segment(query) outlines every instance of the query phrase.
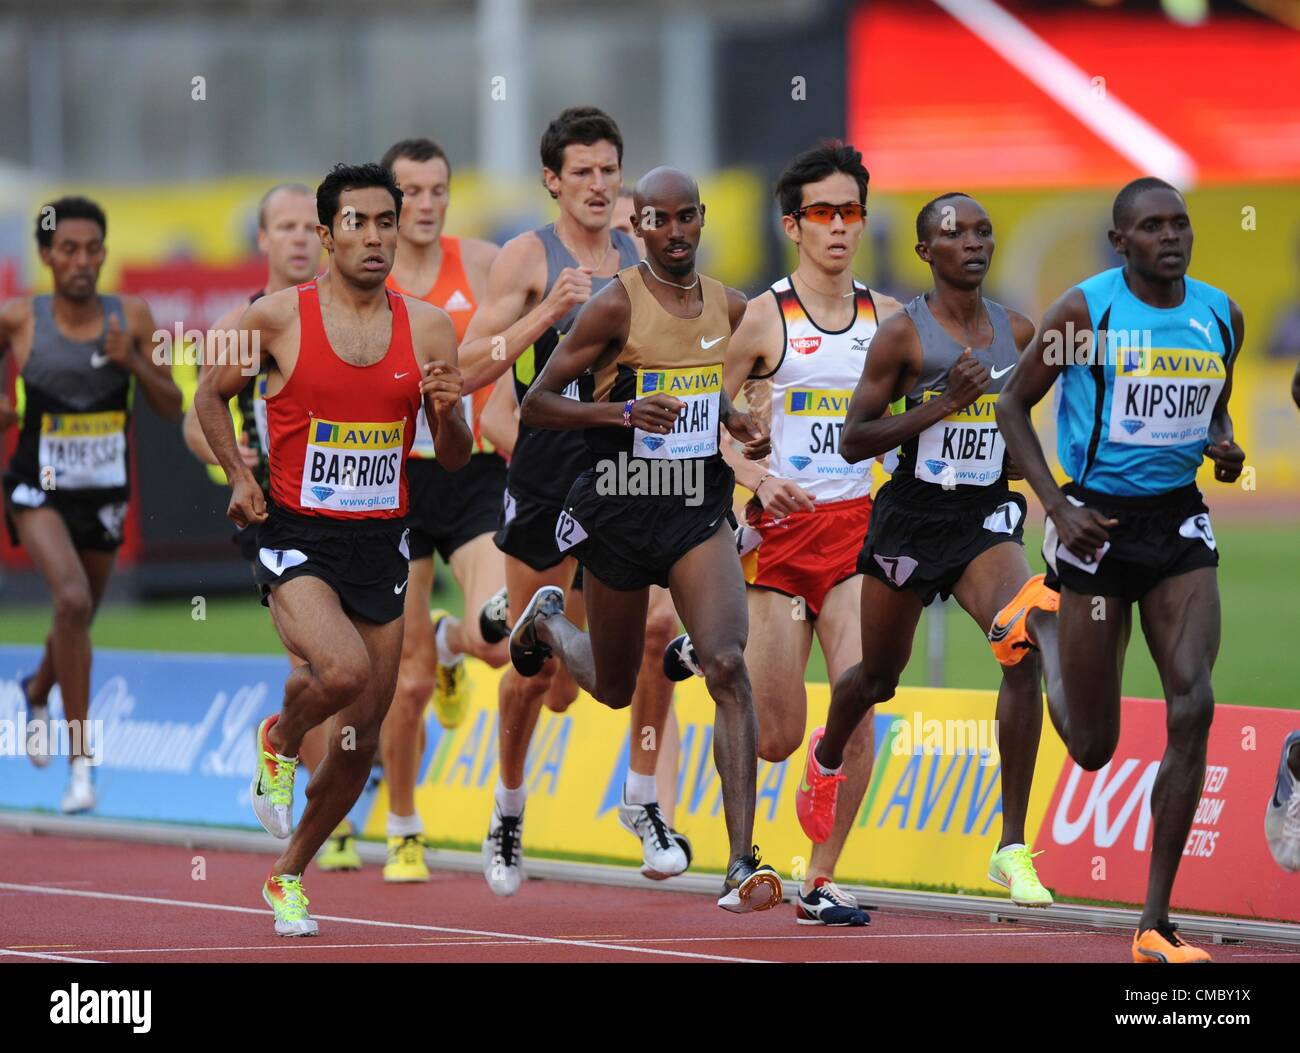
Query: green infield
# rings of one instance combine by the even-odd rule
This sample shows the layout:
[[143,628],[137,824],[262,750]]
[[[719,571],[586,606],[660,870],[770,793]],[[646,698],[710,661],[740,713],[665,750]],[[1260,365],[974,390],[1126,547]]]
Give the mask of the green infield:
[[[1216,694],[1221,702],[1299,709],[1300,651],[1295,635],[1300,577],[1296,564],[1297,524],[1237,524],[1215,526],[1223,559],[1220,571],[1223,617],[1223,640],[1214,671]],[[266,611],[251,597],[183,600],[105,606],[96,620],[92,638],[98,647],[149,650],[216,652],[277,653],[281,648]],[[950,602],[945,609],[944,686],[996,688],[1000,676],[981,634],[961,608]],[[39,644],[49,627],[48,607],[0,607],[0,641]],[[1161,697],[1160,683],[1135,620],[1134,635],[1125,670],[1125,692],[1136,696]],[[903,684],[920,685],[927,681],[927,624],[923,619]],[[445,567],[439,567],[440,586],[431,603],[461,614],[462,599]],[[825,664],[816,648],[807,674],[810,681],[826,680]],[[1038,550],[1041,534],[1030,531],[1026,538],[1033,566],[1042,567]]]

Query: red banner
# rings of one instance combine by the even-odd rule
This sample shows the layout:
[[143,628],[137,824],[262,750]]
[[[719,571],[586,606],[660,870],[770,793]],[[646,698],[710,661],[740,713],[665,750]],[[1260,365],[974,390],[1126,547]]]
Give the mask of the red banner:
[[179,322],[183,329],[204,329],[237,303],[244,301],[264,284],[266,277],[265,260],[254,258],[238,264],[218,266],[189,262],[167,263],[155,266],[124,265],[121,276],[121,291],[140,296],[150,305],[158,328],[170,329]]

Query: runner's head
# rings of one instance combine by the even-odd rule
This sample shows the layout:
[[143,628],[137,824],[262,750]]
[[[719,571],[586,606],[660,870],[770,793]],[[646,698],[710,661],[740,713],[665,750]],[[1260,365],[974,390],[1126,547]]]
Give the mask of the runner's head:
[[331,268],[352,284],[369,290],[383,284],[392,268],[396,249],[398,224],[402,203],[402,193],[394,181],[392,173],[378,164],[349,165],[340,163],[335,166],[317,188],[316,197],[319,238],[331,258]]
[[616,123],[604,112],[594,107],[574,107],[565,110],[548,125],[540,144],[543,184],[562,211],[583,227],[592,232],[608,229],[613,211],[612,207],[622,184],[623,141]]
[[936,285],[943,284],[961,289],[978,289],[987,273],[994,250],[994,239],[991,221],[983,207],[968,195],[958,192],[950,192],[935,198],[924,205],[918,214],[916,222],[917,243],[915,249],[918,256],[930,266]]
[[77,301],[88,300],[96,294],[97,281],[106,256],[106,217],[98,204],[84,197],[67,196],[43,205],[37,217],[35,232],[42,262],[50,268],[56,294]]
[[269,189],[259,203],[257,242],[259,250],[268,257],[269,288],[280,288],[309,281],[317,272],[321,248],[316,232],[317,216],[312,192],[308,186],[296,183],[282,183]]
[[634,212],[632,220],[635,231],[643,240],[647,256],[657,271],[679,277],[689,277],[694,270],[696,254],[705,212],[695,180],[680,170],[662,165],[652,170],[640,179],[636,185],[633,198]]
[[1180,281],[1188,270],[1193,240],[1193,231],[1185,200],[1177,189],[1163,180],[1152,177],[1143,177],[1132,181],[1120,190],[1113,204],[1113,229],[1108,232],[1110,243],[1131,270],[1151,282],[1168,283]]
[[[782,224],[786,234],[799,248],[801,259],[810,259],[814,264],[830,273],[840,273],[850,267],[866,225],[866,205],[869,174],[857,149],[837,140],[829,140],[793,159],[779,178],[776,187],[776,195],[782,214]],[[842,210],[829,207],[838,206],[850,212],[847,217]]]
[[620,231],[631,237],[636,244],[639,255],[644,256],[644,245],[633,226],[632,217],[634,211],[632,191],[625,187],[620,189],[618,196],[614,203],[612,229]]
[[402,191],[406,221],[399,228],[399,237],[411,245],[423,248],[436,243],[443,232],[449,199],[450,162],[440,145],[428,138],[414,138],[400,141],[389,148],[379,163],[391,172]]

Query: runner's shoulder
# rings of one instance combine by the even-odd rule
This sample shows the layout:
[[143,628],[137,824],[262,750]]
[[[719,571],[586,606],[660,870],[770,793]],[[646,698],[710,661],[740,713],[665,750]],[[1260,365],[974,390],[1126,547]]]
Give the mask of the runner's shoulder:
[[444,338],[449,340],[454,349],[455,343],[455,328],[448,313],[443,309],[420,299],[405,294],[401,294],[407,308],[409,320],[413,334],[421,337]]
[[884,292],[868,288],[869,293],[876,308],[877,322],[881,324],[886,320],[904,310],[904,304],[899,300]]
[[33,315],[33,310],[32,306],[34,297],[30,295],[13,296],[0,305],[0,326],[11,333],[20,329],[30,321]]
[[1009,307],[1004,307],[1011,324],[1013,338],[1018,350],[1024,350],[1033,338],[1036,331],[1036,324],[1025,314]]
[[461,258],[467,266],[483,268],[488,268],[502,251],[501,247],[492,242],[483,239],[473,238],[460,238]]
[[493,279],[506,279],[512,287],[524,283],[540,287],[545,284],[546,266],[545,247],[535,231],[529,230],[509,239],[496,254],[491,266]]
[[744,293],[731,287],[723,285],[723,289],[726,297],[731,330],[733,335],[747,312],[748,299]]
[[284,289],[263,296],[247,306],[239,317],[246,320],[248,326],[270,332],[284,331],[297,321],[299,314],[299,298],[297,286],[290,286]]

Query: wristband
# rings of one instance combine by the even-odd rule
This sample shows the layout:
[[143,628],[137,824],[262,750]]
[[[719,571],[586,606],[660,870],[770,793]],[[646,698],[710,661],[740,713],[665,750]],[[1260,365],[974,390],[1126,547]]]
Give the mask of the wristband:
[[630,399],[625,402],[623,409],[623,426],[627,427],[631,427],[631,415],[636,399]]
[[762,484],[771,478],[771,474],[767,472],[759,481],[754,488],[753,493],[757,496]]

